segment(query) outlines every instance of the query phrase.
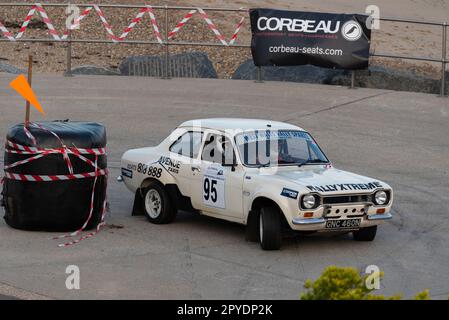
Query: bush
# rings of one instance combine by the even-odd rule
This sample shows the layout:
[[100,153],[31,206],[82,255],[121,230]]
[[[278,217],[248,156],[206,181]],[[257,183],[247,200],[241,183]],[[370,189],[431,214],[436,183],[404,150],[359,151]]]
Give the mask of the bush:
[[[372,294],[373,289],[368,289],[365,284],[365,282],[368,276],[361,276],[357,269],[353,268],[342,268],[334,266],[331,266],[326,268],[320,277],[313,282],[311,280],[307,280],[305,284],[306,292],[301,295],[301,300],[387,300],[398,300],[402,298],[399,295],[388,297]],[[429,300],[430,298],[429,289],[415,295],[415,300]],[[383,273],[381,273],[379,277],[383,278]]]

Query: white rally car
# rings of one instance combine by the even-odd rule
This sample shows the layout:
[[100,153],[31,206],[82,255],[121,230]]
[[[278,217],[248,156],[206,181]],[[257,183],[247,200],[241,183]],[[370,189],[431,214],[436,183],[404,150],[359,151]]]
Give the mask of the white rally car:
[[172,222],[178,210],[186,210],[246,225],[248,241],[260,241],[263,249],[269,250],[280,249],[282,228],[287,227],[295,231],[313,232],[336,231],[352,232],[355,240],[371,241],[375,238],[377,227],[381,222],[392,218],[390,211],[393,200],[393,188],[379,180],[335,169],[310,134],[298,127],[290,124],[266,120],[238,119],[205,119],[188,121],[182,124],[157,146],[129,150],[122,156],[120,180],[135,194],[133,214],[145,214],[151,223],[162,224]]

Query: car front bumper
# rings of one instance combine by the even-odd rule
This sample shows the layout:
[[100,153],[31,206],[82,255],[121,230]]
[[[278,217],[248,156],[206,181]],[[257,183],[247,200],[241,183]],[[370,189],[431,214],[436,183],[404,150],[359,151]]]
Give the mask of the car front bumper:
[[[339,219],[323,218],[293,218],[291,222],[292,228],[293,230],[302,231],[338,231],[339,229],[326,229],[326,222],[330,220],[337,220]],[[341,219],[361,219],[360,229],[361,228],[377,225],[386,220],[392,219],[393,217],[389,212],[384,214],[366,215],[362,217],[346,218],[342,217]],[[346,229],[341,229],[343,231]]]

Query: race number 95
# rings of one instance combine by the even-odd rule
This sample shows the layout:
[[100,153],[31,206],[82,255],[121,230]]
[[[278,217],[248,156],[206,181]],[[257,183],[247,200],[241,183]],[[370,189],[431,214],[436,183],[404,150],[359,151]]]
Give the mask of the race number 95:
[[225,209],[225,180],[215,177],[206,175],[203,180],[203,203],[207,205],[207,206]]
[[211,201],[214,203],[218,202],[217,201],[217,190],[216,188],[217,184],[217,180],[209,178],[210,177],[206,177],[205,176],[203,185],[204,191],[203,195],[206,202]]

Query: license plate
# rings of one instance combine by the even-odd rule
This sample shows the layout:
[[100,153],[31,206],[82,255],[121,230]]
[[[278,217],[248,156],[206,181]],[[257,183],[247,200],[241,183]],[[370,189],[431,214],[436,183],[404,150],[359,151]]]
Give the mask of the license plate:
[[359,228],[361,223],[361,219],[343,219],[339,220],[328,220],[326,223],[326,229],[352,229]]

